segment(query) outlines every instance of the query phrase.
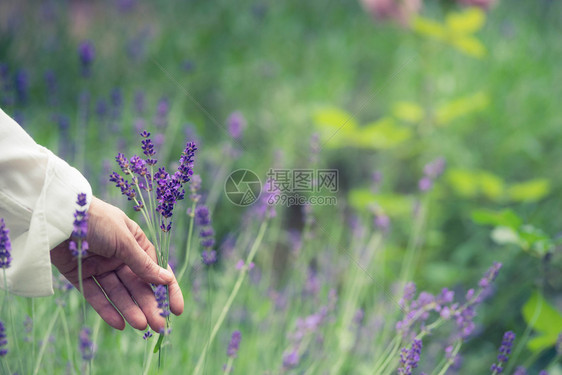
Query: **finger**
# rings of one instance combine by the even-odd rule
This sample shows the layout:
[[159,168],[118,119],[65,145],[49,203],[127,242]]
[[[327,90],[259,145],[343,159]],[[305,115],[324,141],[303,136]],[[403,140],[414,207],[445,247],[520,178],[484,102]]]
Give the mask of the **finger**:
[[[128,226],[131,233],[126,236],[116,252],[116,256],[131,268],[132,271],[144,281],[160,285],[168,285],[173,279],[173,275],[168,271],[158,266],[158,265],[147,253],[148,248],[143,249],[134,237],[135,233],[138,238],[142,232],[136,223],[129,220],[132,224]],[[146,238],[143,233],[141,238]]]
[[[92,278],[88,278],[83,281],[83,289],[84,297],[105,322],[115,329],[123,330],[125,327],[125,323],[122,316],[119,313],[106,298],[103,292]],[[78,290],[78,285],[74,284],[74,285]]]
[[103,276],[97,278],[98,282],[105,292],[110,300],[115,306],[129,324],[135,329],[144,330],[147,326],[147,320],[144,314],[138,306],[136,305],[128,291],[121,281],[113,271]]
[[159,332],[165,328],[166,321],[164,317],[160,315],[162,310],[158,308],[154,293],[151,287],[145,282],[135,275],[129,267],[125,266],[118,271],[117,275],[123,284],[127,286],[129,292],[135,300],[145,316],[150,326],[154,331]]
[[[178,283],[175,277],[174,277],[173,281],[169,284],[168,289],[169,293],[170,307],[171,312],[177,315],[182,315],[184,308],[184,302],[183,295],[180,288]],[[170,266],[168,264],[168,271],[173,272]]]

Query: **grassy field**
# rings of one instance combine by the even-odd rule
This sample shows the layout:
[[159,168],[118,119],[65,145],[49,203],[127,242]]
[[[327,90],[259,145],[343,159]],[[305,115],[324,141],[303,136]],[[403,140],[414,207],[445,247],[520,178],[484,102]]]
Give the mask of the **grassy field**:
[[[139,131],[150,130],[160,164],[173,171],[187,140],[197,143],[194,171],[202,178],[201,200],[194,204],[187,195],[175,210],[170,252],[176,271],[186,259],[186,248],[191,247],[189,268],[181,283],[186,302],[184,315],[171,318],[172,330],[158,354],[151,354],[158,335],[148,340],[128,326],[123,333],[111,329],[90,308],[86,319],[96,351],[92,361],[84,360],[79,350],[80,298],[77,290],[57,289],[55,296],[30,300],[6,294],[1,318],[6,327],[9,353],[2,358],[2,373],[39,374],[83,373],[290,374],[405,374],[400,348],[410,353],[415,336],[424,342],[416,374],[491,374],[505,331],[515,332],[515,345],[502,373],[514,374],[519,364],[532,373],[561,374],[562,291],[560,237],[562,134],[561,5],[553,1],[501,0],[487,12],[446,1],[427,2],[407,26],[374,17],[353,1],[122,1],[0,2],[0,107],[14,118],[41,144],[53,150],[87,176],[96,195],[120,207],[146,228],[146,223],[108,179],[111,171],[118,171],[115,154],[142,155]],[[261,200],[245,208],[233,204],[223,190],[228,176],[237,169],[251,170],[261,179],[265,199],[268,172],[289,171],[325,169],[338,172],[337,191],[301,192],[306,202],[335,199],[336,204],[268,205]],[[209,206],[219,262],[211,266],[202,265],[198,225],[190,232],[193,217],[185,213],[193,204]],[[86,41],[96,49],[86,75],[78,47]],[[242,336],[237,357],[227,355],[228,342],[236,329]],[[496,261],[503,264],[491,286],[479,281]],[[409,280],[428,295],[402,296]],[[239,136],[233,128],[237,119],[245,124]],[[465,297],[471,287],[485,298]],[[444,287],[455,293],[454,302],[445,296]]]

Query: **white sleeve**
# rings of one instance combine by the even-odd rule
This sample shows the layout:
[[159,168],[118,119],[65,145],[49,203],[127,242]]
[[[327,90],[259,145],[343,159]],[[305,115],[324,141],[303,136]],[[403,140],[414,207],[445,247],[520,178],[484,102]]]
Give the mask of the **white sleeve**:
[[[5,219],[6,226],[10,231],[10,237],[12,244],[12,264],[6,271],[8,290],[19,295],[29,297],[45,296],[53,293],[50,250],[71,236],[73,228],[74,213],[77,207],[76,200],[79,193],[87,193],[88,208],[92,194],[90,185],[80,172],[45,148],[39,145],[13,120],[0,109],[0,217]],[[0,277],[0,286],[5,287],[3,277]]]

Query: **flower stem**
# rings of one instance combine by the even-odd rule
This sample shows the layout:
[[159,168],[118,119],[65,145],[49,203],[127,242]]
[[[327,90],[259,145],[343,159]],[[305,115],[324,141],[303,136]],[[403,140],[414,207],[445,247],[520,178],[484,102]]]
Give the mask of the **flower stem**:
[[43,355],[44,355],[46,348],[48,344],[48,339],[51,333],[58,318],[62,311],[62,306],[61,308],[60,304],[55,312],[55,315],[51,320],[48,326],[42,341],[38,357],[36,361],[36,363],[33,374],[35,375],[38,374]]
[[180,272],[177,278],[178,284],[180,284],[183,276],[187,269],[189,262],[189,257],[190,257],[192,237],[194,225],[194,212],[196,205],[195,200],[192,204],[190,212],[190,221],[189,226],[186,246],[186,250],[184,262]]
[[194,371],[194,375],[199,375],[202,370],[203,364],[206,358],[207,353],[215,338],[233,302],[239,291],[244,280],[245,276],[248,271],[249,265],[253,260],[256,253],[262,242],[268,224],[268,220],[264,220],[261,225],[255,241],[246,260],[245,265],[240,272],[237,280],[230,295],[225,304],[214,326],[208,341],[204,348]]

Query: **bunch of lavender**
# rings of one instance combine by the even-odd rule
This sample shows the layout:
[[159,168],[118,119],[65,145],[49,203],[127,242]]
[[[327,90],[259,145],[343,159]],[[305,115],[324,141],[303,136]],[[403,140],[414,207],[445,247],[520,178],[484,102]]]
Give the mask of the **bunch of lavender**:
[[[125,177],[116,172],[111,173],[109,180],[114,183],[129,200],[134,202],[134,209],[142,213],[148,228],[148,234],[156,250],[158,264],[166,269],[168,263],[173,211],[178,202],[185,197],[184,183],[190,182],[193,171],[194,157],[197,146],[192,142],[187,142],[179,160],[179,168],[175,173],[171,174],[163,167],[156,169],[157,160],[154,145],[150,138],[150,133],[144,131],[139,134],[143,139],[141,143],[144,157],[133,155],[129,160],[121,152],[116,156],[116,160]],[[164,316],[169,319],[168,303],[169,299],[167,287],[159,286],[154,286],[155,296]]]

